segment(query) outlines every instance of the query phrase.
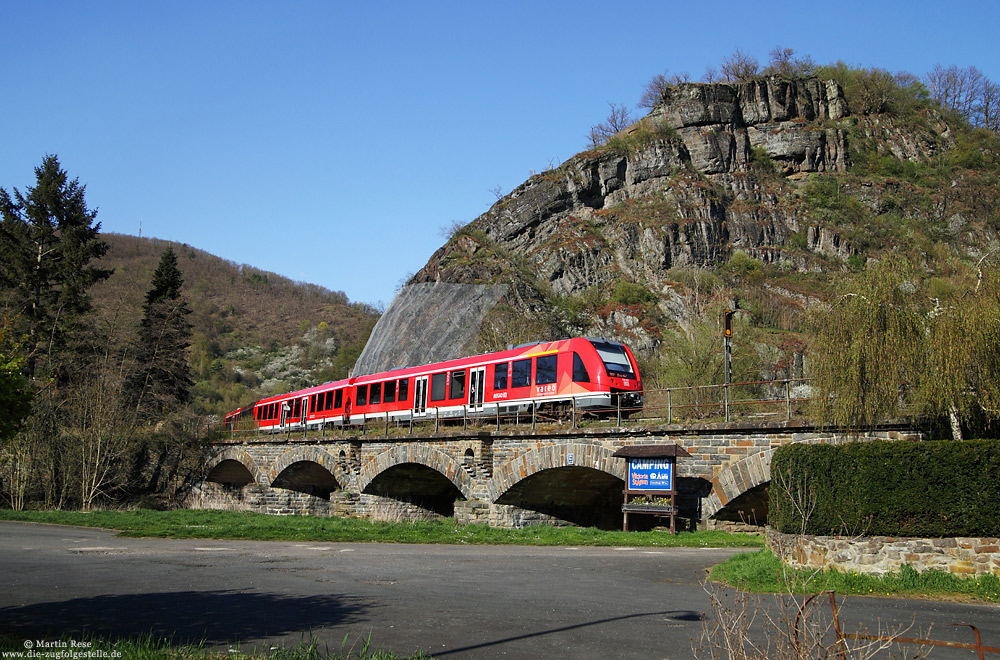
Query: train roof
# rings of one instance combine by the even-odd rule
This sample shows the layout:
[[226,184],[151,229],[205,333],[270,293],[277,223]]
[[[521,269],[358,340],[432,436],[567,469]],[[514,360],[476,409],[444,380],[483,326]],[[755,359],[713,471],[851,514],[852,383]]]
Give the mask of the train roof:
[[350,384],[361,384],[377,382],[424,374],[477,365],[485,365],[515,359],[529,358],[548,353],[567,349],[581,343],[591,344],[592,341],[609,341],[602,339],[578,338],[566,338],[552,341],[540,341],[519,345],[500,351],[421,365],[391,370],[353,378]]

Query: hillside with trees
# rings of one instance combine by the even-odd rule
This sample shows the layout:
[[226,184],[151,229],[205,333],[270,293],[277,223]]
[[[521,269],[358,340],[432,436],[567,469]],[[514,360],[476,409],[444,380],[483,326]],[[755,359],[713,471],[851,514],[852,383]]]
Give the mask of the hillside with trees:
[[35,184],[24,190],[0,188],[0,321],[0,493],[12,508],[81,506],[84,510],[107,501],[141,501],[158,505],[176,500],[200,470],[201,444],[217,427],[222,415],[263,395],[346,375],[378,316],[370,306],[349,302],[344,294],[294,282],[264,271],[234,264],[188,246],[147,239],[101,234],[96,212],[88,208],[83,185],[63,170],[56,156],[49,155],[35,171]]
[[192,404],[197,414],[222,415],[257,398],[269,394],[344,377],[355,362],[379,314],[368,304],[350,302],[345,294],[286,278],[251,266],[233,263],[192,247],[160,240],[104,233],[109,252],[99,264],[113,271],[109,278],[95,286],[92,293],[98,315],[124,314],[130,323],[139,324],[146,294],[162,251],[170,246],[176,256],[177,269],[183,278],[182,292],[190,309],[191,332],[189,353],[192,381]]

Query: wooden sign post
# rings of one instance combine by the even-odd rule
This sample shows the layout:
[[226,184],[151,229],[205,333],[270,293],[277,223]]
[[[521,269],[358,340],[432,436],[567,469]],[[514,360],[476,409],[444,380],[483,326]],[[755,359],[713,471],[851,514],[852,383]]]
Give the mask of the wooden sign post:
[[680,456],[690,456],[685,450],[677,445],[638,445],[620,448],[612,456],[625,458],[629,461],[624,492],[623,515],[623,531],[628,531],[629,513],[670,517],[670,534],[676,533],[676,489],[675,485],[676,459]]

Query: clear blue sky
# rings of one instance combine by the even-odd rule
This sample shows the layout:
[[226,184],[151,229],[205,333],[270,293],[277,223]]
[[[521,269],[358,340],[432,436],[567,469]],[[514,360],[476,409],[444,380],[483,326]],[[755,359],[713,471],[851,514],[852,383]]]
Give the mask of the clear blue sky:
[[645,84],[656,73],[688,71],[694,79],[738,48],[766,63],[768,51],[780,44],[823,64],[838,60],[921,75],[937,64],[977,65],[992,81],[1000,81],[999,2],[970,2],[710,3],[574,1],[487,2],[180,1],[0,1],[1,187],[25,189],[45,154],[56,153],[71,176],[80,178],[104,231],[137,235],[183,242],[225,258],[346,293],[352,300],[389,303],[400,280],[417,271],[443,242],[442,228],[474,219],[494,202],[493,188],[508,192],[530,176],[585,149],[589,128],[606,117],[609,101],[635,106]]

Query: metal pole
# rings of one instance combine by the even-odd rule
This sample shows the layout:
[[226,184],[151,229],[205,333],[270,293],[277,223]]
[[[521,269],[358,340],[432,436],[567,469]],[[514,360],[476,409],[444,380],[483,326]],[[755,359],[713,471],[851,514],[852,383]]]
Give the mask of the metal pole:
[[532,413],[532,428],[533,432],[536,428],[536,413],[537,405],[533,400],[531,403]]
[[790,388],[790,380],[785,380],[785,387],[786,409],[786,421],[791,419],[791,411]]
[[725,361],[725,374],[724,401],[725,421],[730,422],[730,413],[729,409],[730,397],[729,387],[731,382],[731,346],[729,337],[724,337]]
[[671,424],[673,420],[672,415],[672,390],[668,389],[667,392],[667,423]]
[[573,429],[577,428],[577,417],[576,398],[572,398],[571,401],[572,405],[572,409],[571,414],[572,415],[571,426]]

